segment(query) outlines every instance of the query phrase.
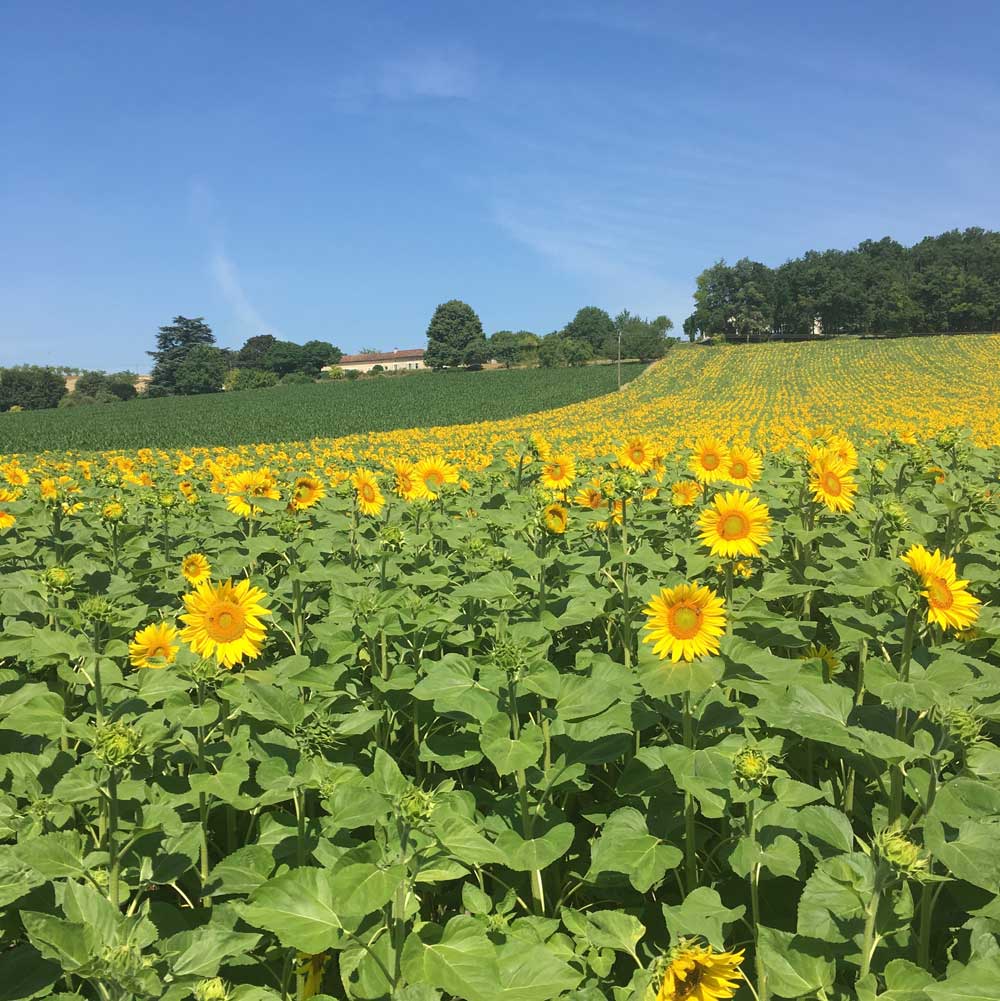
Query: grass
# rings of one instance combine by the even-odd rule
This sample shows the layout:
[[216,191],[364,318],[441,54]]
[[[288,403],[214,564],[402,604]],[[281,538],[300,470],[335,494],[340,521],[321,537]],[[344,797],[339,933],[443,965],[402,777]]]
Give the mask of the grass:
[[[360,433],[430,427],[485,420],[501,420],[573,403],[614,391],[617,373],[613,364],[568,369],[530,369],[437,373],[280,387],[255,391],[135,401],[127,403],[0,415],[0,437],[4,452],[32,453],[48,450],[87,450],[228,445],[265,441],[305,441],[315,437],[331,438]],[[622,365],[623,380],[631,380],[643,370],[643,364]]]

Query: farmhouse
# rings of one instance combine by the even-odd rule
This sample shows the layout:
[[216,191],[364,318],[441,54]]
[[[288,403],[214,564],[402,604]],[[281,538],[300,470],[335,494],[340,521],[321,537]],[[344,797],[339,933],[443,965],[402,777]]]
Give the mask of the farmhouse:
[[387,352],[375,352],[343,356],[337,366],[344,370],[353,370],[364,373],[369,372],[376,365],[381,365],[386,371],[424,369],[424,349],[406,349]]

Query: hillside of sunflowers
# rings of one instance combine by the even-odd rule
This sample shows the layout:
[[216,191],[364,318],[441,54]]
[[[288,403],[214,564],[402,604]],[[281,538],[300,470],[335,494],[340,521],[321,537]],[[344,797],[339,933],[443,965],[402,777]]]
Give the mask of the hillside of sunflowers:
[[618,393],[507,421],[248,445],[0,455],[0,999],[476,1001],[700,1001],[807,998],[828,1001],[983,1001],[1000,997],[1000,515],[1000,336],[676,348]]

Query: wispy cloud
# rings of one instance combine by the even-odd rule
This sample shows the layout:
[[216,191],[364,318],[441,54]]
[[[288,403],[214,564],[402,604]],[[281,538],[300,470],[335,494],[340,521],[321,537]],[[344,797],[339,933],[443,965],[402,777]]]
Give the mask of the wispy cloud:
[[207,271],[218,291],[231,310],[240,335],[247,336],[267,332],[277,334],[281,333],[267,322],[254,305],[245,287],[237,265],[227,249],[214,192],[205,182],[199,180],[192,183],[190,199],[191,213],[196,223],[204,232],[210,247],[207,263]]
[[336,82],[335,99],[341,110],[364,111],[373,101],[462,100],[477,96],[481,82],[482,67],[478,59],[466,47],[454,45],[434,48],[415,49],[374,63],[359,70],[345,74]]
[[241,281],[237,266],[222,247],[218,247],[211,254],[209,270],[219,290],[230,307],[243,330],[258,333],[273,331],[249,299]]

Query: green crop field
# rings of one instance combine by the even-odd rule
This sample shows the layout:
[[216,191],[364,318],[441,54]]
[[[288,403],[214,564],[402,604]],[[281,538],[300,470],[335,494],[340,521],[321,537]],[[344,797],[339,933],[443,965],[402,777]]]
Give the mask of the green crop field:
[[[498,420],[572,403],[614,391],[617,377],[615,365],[576,368],[427,373],[403,377],[342,381],[244,392],[134,401],[127,403],[0,415],[0,447],[5,452],[27,453],[48,450],[84,450],[201,445],[230,445],[264,441],[305,441],[315,437],[338,437],[362,432],[445,425],[482,420]],[[633,379],[645,366],[635,363],[622,365],[622,381]]]

